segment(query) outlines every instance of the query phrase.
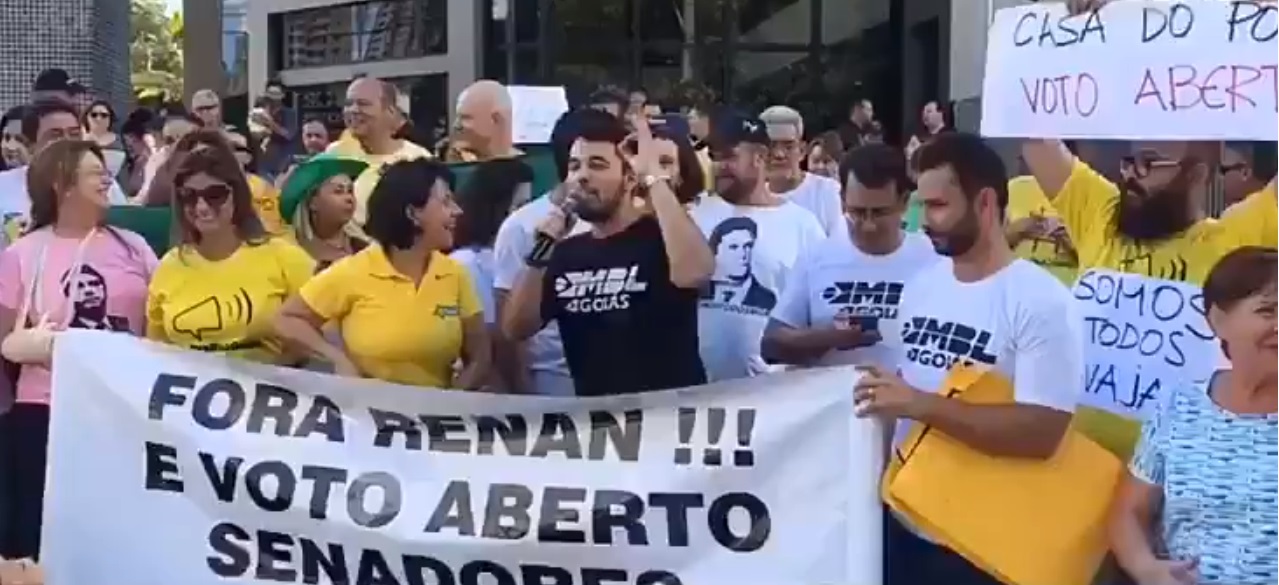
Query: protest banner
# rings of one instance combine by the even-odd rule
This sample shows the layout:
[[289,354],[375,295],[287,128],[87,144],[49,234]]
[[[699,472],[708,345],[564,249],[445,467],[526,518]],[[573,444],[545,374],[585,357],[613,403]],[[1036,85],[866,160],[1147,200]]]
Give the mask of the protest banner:
[[42,561],[51,585],[210,585],[227,582],[410,585],[683,585],[869,584],[881,582],[881,425],[851,416],[852,369],[809,370],[771,377],[642,395],[588,399],[507,396],[413,388],[259,365],[163,346],[117,334],[74,330],[59,337],[56,350]]
[[1208,326],[1201,288],[1192,285],[1134,274],[1093,268],[1081,275],[1073,290],[1084,321],[1086,376],[1084,404],[1139,421],[1145,419],[1173,386],[1206,379],[1224,361],[1219,342]]
[[1153,140],[1244,140],[1275,141],[1279,136],[1276,64],[1278,60],[1276,4],[1206,0],[1175,2],[1160,0],[1117,0],[1099,11],[1068,17],[1064,1],[1004,8],[997,12],[989,30],[982,98],[982,134],[993,137],[1036,137]]

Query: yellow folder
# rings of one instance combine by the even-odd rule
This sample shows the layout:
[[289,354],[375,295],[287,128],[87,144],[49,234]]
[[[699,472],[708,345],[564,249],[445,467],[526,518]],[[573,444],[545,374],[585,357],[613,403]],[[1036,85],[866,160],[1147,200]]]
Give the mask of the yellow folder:
[[[1112,494],[1124,466],[1114,455],[1071,427],[1054,457],[1041,462],[989,456],[970,448],[932,428],[917,424],[891,459],[881,490],[886,503],[925,534],[965,557],[970,562],[1009,585],[1090,585],[1107,552],[1105,521]],[[944,395],[971,403],[1006,404],[1013,400],[1012,385],[999,373],[959,366],[953,368],[943,385]]]

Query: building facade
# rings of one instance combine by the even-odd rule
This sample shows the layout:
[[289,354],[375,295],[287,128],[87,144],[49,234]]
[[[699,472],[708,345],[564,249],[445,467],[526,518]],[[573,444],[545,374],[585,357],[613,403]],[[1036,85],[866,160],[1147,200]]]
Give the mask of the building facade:
[[815,130],[842,122],[854,97],[872,99],[891,141],[902,140],[918,127],[919,109],[928,101],[954,102],[954,123],[961,128],[977,128],[986,30],[994,9],[1030,0],[363,0],[253,0],[246,3],[249,93],[260,93],[268,79],[278,79],[293,91],[302,112],[337,120],[344,86],[356,75],[365,74],[393,80],[405,90],[415,123],[435,125],[448,116],[458,93],[477,77],[489,77],[513,84],[565,85],[573,99],[603,84],[646,89],[656,100],[679,95],[691,85],[701,85],[722,101],[758,108],[785,102],[802,110]]
[[405,98],[401,106],[420,128],[443,128],[457,96],[480,73],[476,2],[449,0],[375,0],[358,2],[327,0],[251,0],[247,5],[249,93],[255,97],[263,91],[268,80],[279,80],[289,91],[300,115],[340,123],[345,88],[356,75],[374,76],[397,84]]
[[0,105],[6,108],[29,101],[33,81],[40,71],[53,67],[65,69],[74,78],[89,88],[94,96],[110,100],[120,112],[131,102],[129,43],[129,0],[0,0],[0,55],[4,55],[0,73]]

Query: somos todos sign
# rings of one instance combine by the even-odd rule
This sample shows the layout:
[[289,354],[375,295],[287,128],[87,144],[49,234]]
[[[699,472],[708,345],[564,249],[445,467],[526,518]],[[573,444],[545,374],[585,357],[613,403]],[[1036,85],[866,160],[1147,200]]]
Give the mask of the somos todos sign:
[[1174,2],[1163,0],[1120,0],[1109,3],[1100,11],[1069,17],[1064,3],[1054,2],[999,9],[990,28],[983,86],[982,134],[995,137],[1041,137],[1107,139],[1182,140],[1186,139],[1274,141],[1279,138],[1279,85],[1275,69],[1279,58],[1279,8],[1273,3],[1213,0]]
[[102,332],[70,331],[58,342],[42,559],[50,585],[214,584],[239,579],[265,583],[339,583],[391,585],[630,585],[826,583],[877,583],[881,580],[878,482],[882,436],[875,423],[851,417],[852,369],[797,372],[783,376],[644,395],[594,399],[515,397],[404,387],[238,362]]

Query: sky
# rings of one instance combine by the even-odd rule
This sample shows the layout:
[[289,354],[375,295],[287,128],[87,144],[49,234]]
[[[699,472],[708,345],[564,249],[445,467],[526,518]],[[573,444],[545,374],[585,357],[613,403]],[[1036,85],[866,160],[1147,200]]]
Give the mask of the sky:
[[180,12],[183,0],[165,0],[169,13]]

